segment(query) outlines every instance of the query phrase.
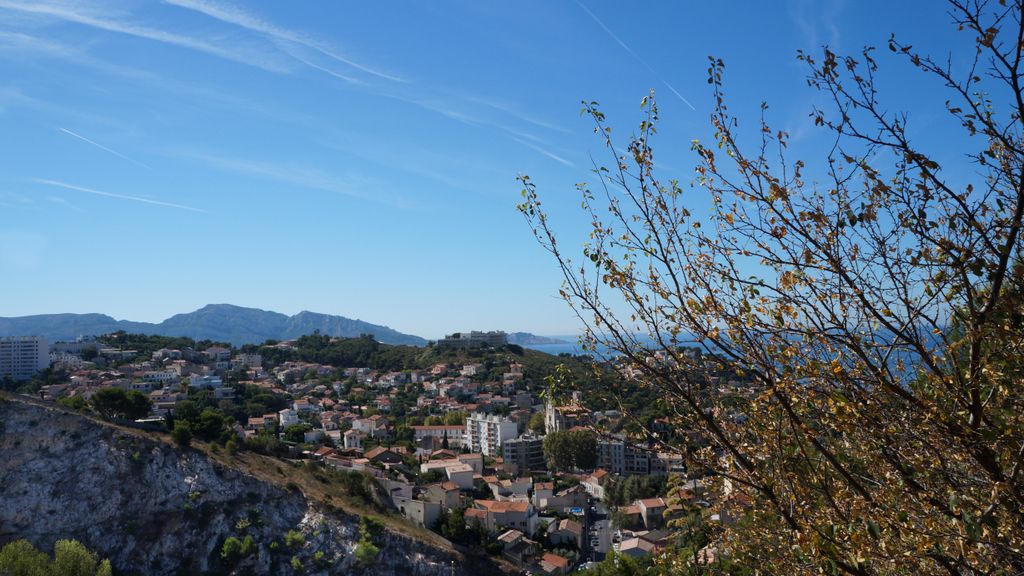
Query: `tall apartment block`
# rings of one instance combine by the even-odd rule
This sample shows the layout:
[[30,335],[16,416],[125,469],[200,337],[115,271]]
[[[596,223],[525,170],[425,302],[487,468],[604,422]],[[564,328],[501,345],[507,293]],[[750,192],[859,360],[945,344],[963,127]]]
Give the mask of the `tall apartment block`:
[[47,339],[37,336],[13,336],[9,337],[0,337],[0,378],[8,376],[16,380],[27,380],[49,366],[49,349]]
[[480,413],[473,413],[466,420],[465,442],[471,452],[479,452],[486,456],[497,457],[502,455],[501,446],[505,441],[516,437],[518,433],[518,428],[516,423],[506,418]]

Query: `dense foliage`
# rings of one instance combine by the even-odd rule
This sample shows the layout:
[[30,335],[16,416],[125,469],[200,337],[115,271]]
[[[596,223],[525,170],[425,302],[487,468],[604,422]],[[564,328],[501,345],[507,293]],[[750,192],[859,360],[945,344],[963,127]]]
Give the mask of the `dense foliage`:
[[598,457],[597,446],[597,437],[595,433],[589,430],[567,430],[548,433],[543,439],[543,450],[549,469],[561,471],[584,470],[592,469],[596,466]]
[[112,576],[112,568],[109,560],[100,560],[97,555],[75,540],[60,540],[55,543],[53,558],[37,549],[26,540],[18,540],[7,544],[0,551],[0,575],[9,576]]
[[104,419],[112,419],[116,418],[130,420],[135,420],[149,415],[152,409],[152,403],[147,396],[137,391],[126,391],[120,388],[112,387],[106,387],[98,390],[93,394],[89,402],[92,409]]
[[623,477],[607,477],[604,481],[603,485],[605,497],[603,501],[614,506],[621,506],[629,504],[636,500],[654,497],[665,493],[667,477],[663,476],[635,475]]

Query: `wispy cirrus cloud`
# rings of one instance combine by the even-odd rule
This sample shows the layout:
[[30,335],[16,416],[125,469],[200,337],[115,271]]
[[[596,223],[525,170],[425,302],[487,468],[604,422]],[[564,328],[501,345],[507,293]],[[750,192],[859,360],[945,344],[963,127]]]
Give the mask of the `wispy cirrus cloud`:
[[818,49],[823,44],[827,44],[833,49],[839,49],[841,36],[837,22],[843,6],[841,0],[814,1],[804,0],[791,0],[789,7],[792,20],[803,36],[805,46],[809,49]]
[[0,86],[0,112],[4,112],[9,108],[19,106],[25,106],[38,107],[43,104],[41,101],[25,94],[20,88],[7,86]]
[[199,162],[214,168],[263,179],[268,179],[302,188],[334,193],[405,209],[414,207],[406,200],[386,193],[381,181],[354,174],[336,175],[319,169],[292,163],[280,163],[227,157],[195,152],[172,152],[171,156]]
[[65,119],[77,123],[103,123],[104,118],[90,113],[78,107],[72,106],[65,106],[27,94],[20,87],[0,85],[0,114],[6,113],[10,110],[24,108],[60,116]]
[[[207,16],[263,35],[277,42],[291,43],[313,50],[333,60],[370,75],[386,80],[403,83],[407,80],[342,54],[338,50],[324,42],[303,33],[282,27],[227,3],[210,0],[163,0],[168,4],[201,13]],[[295,57],[304,63],[320,70],[336,75],[323,68],[300,58]]]
[[[414,84],[401,77],[343,54],[333,46],[304,32],[286,28],[258,15],[221,0],[163,0],[166,4],[201,14],[223,23],[257,34],[247,42],[234,35],[230,41],[217,42],[206,37],[201,38],[138,23],[131,13],[111,10],[109,6],[59,0],[0,0],[0,13],[4,11],[73,23],[182,47],[275,72],[286,73],[293,71],[292,62],[297,62],[368,92],[406,102],[463,124],[499,130],[507,137],[532,142],[531,149],[567,165],[565,159],[544,149],[542,140],[528,132],[530,127],[565,133],[571,132],[526,111],[516,102],[473,95],[464,89],[452,90],[426,84]],[[49,38],[0,31],[0,54],[5,49],[15,57],[25,52],[61,59],[108,73],[184,93],[194,93],[198,96],[209,95],[211,100],[224,100],[224,96],[215,91],[172,85],[180,82],[154,72],[126,67],[93,57],[79,47],[64,45]],[[126,159],[124,155],[76,133],[71,135]],[[242,106],[257,111],[258,102]],[[279,116],[283,111],[274,109],[266,115]]]
[[93,195],[131,201],[164,207],[172,208],[201,213],[206,213],[206,210],[190,206],[168,202],[142,197],[103,191],[87,187],[77,185],[55,180],[39,178],[33,178],[29,181],[40,184]]
[[[501,122],[492,119],[483,114],[473,114],[451,102],[436,98],[420,98],[394,94],[384,94],[385,96],[413,104],[424,109],[444,116],[470,126],[492,128],[504,132],[507,137],[565,165],[575,168],[575,164],[541,147],[540,144],[544,144],[543,139],[526,131],[511,127]],[[476,102],[487,105],[484,101],[470,97],[465,100]],[[540,125],[539,121],[534,123]],[[562,131],[556,127],[554,129]]]
[[230,48],[216,44],[207,40],[135,23],[119,15],[113,16],[83,9],[80,5],[44,0],[35,0],[28,2],[13,0],[0,0],[0,9],[47,17],[103,30],[137,37],[198,51],[229,60],[275,72],[288,72],[289,69],[276,54],[259,49],[253,46],[243,46],[237,43]]
[[76,53],[65,46],[51,40],[19,32],[5,31],[0,31],[0,49],[6,52],[15,52],[21,55],[25,53],[34,53],[62,59],[70,59],[76,57]]
[[[228,3],[218,0],[162,0],[168,4],[198,12],[215,19],[261,34],[278,43],[281,49],[303,64],[354,85],[366,87],[385,96],[410,103],[468,125],[494,127],[514,135],[522,134],[501,124],[466,110],[466,106],[453,106],[444,101],[449,97],[497,111],[519,121],[550,130],[566,133],[570,131],[522,110],[516,103],[463,94],[453,95],[444,90],[432,89],[426,86],[418,86],[415,94],[404,93],[400,85],[411,84],[408,80],[340,53],[330,45],[307,34],[283,27]],[[301,47],[379,79],[390,81],[391,85],[372,86],[360,79],[320,64],[300,53],[295,47]]]
[[76,205],[68,201],[67,199],[60,196],[47,196],[46,199],[49,202],[56,205],[61,206],[78,213],[87,213],[87,211]]
[[[609,27],[579,0],[575,0],[576,4],[601,28],[619,45],[650,72],[656,76],[659,74],[638,54],[628,45],[615,34]],[[662,77],[661,82],[681,101],[692,110],[696,110],[692,104],[671,84]]]
[[11,208],[22,208],[32,206],[34,203],[33,199],[26,195],[9,191],[0,190],[0,206]]
[[465,96],[465,99],[499,111],[517,119],[535,126],[568,134],[572,132],[563,127],[539,118],[529,113],[525,112],[517,105],[511,102],[477,96]]
[[94,141],[68,129],[59,126],[58,131],[69,135],[116,156],[141,167],[151,170],[152,168],[146,164],[131,158],[123,154]]
[[[243,110],[269,119],[297,124],[314,125],[316,119],[305,114],[268,105],[253,99],[233,94],[224,88],[216,89],[152,71],[118,64],[92,56],[83,46],[66,44],[49,39],[22,33],[0,31],[0,58],[23,59],[27,56],[48,59],[59,60],[87,68],[109,76],[128,80],[135,85],[145,85],[154,89],[161,95],[172,95],[176,98],[189,98],[192,102],[205,106],[213,105],[236,112]],[[4,110],[4,104],[18,104],[40,108],[51,105],[30,97],[18,89],[0,86],[0,113]]]

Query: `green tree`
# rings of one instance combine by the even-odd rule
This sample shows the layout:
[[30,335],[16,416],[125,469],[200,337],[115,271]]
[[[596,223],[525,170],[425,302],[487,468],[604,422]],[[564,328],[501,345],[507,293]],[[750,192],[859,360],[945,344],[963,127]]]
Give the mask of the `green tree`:
[[254,539],[251,535],[246,535],[242,541],[240,553],[242,557],[248,557],[256,553],[256,547]]
[[74,540],[58,540],[55,545],[52,571],[55,576],[94,576],[98,570],[99,560],[96,554],[90,551],[82,544]]
[[201,413],[198,419],[192,426],[193,433],[202,440],[209,441],[214,441],[221,437],[229,424],[229,420],[217,411],[211,408],[206,408]]
[[176,418],[188,422],[194,422],[198,420],[201,412],[199,406],[192,400],[187,399],[176,403],[174,409],[174,414]]
[[597,439],[596,434],[588,430],[568,430],[549,433],[544,437],[543,448],[546,460],[550,469],[563,471],[581,469],[591,469],[595,467],[597,462]]
[[127,391],[114,387],[107,387],[96,391],[90,400],[91,407],[104,419],[112,419],[116,418],[133,420],[147,416],[152,411],[152,404],[148,397],[136,391]]
[[285,540],[286,547],[287,546],[294,549],[301,548],[305,542],[305,537],[301,532],[294,530],[290,530],[286,533]]
[[443,419],[443,425],[464,425],[468,414],[464,411],[454,411],[446,414]]
[[371,542],[365,541],[360,541],[356,548],[355,553],[356,560],[361,564],[365,566],[371,566],[376,562],[380,553],[380,549],[376,545]]
[[56,402],[60,405],[75,411],[84,411],[88,408],[89,404],[81,395],[76,395],[73,396],[61,398]]
[[534,433],[541,434],[545,432],[545,417],[543,412],[536,412],[531,417],[528,423],[527,428]]
[[616,506],[626,505],[638,499],[649,498],[665,494],[667,477],[634,475],[625,477],[607,477],[604,482],[605,500],[609,503]]
[[180,446],[185,447],[189,446],[193,437],[190,425],[186,422],[182,421],[176,421],[173,429],[171,433],[171,436],[174,442]]
[[226,538],[222,546],[220,557],[224,564],[228,566],[234,566],[242,556],[242,541],[236,537],[233,536]]
[[304,440],[304,436],[307,431],[311,429],[309,425],[305,424],[294,424],[296,425],[291,425],[285,428],[284,432],[284,439],[290,442],[297,443],[302,443]]
[[359,530],[360,534],[360,540],[355,552],[355,556],[358,562],[365,566],[370,566],[376,562],[380,552],[377,543],[384,530],[384,527],[380,520],[371,516],[361,516]]
[[462,543],[466,541],[467,537],[467,533],[464,516],[464,509],[458,508],[453,508],[439,518],[436,530],[447,539],[453,542]]
[[38,550],[26,540],[18,540],[7,544],[0,551],[0,574],[15,576],[49,576],[51,563],[48,555]]
[[607,555],[603,561],[593,568],[580,572],[581,576],[643,576],[650,573],[650,561],[647,559],[636,559],[629,556],[616,554],[612,553]]
[[46,554],[38,550],[26,540],[19,540],[7,544],[0,551],[0,573],[4,576],[112,576],[112,567],[108,560],[100,561],[97,555],[75,540],[60,540],[55,543],[53,560]]

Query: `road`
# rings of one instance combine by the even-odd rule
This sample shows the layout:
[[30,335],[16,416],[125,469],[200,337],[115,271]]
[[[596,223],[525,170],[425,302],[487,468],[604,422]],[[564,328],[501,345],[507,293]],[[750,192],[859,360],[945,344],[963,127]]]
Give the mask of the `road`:
[[[602,561],[607,553],[612,550],[612,535],[613,531],[611,526],[610,515],[606,507],[601,502],[593,501],[588,511],[586,545],[588,553],[585,559],[597,562]],[[596,539],[598,544],[596,547],[589,545]]]

